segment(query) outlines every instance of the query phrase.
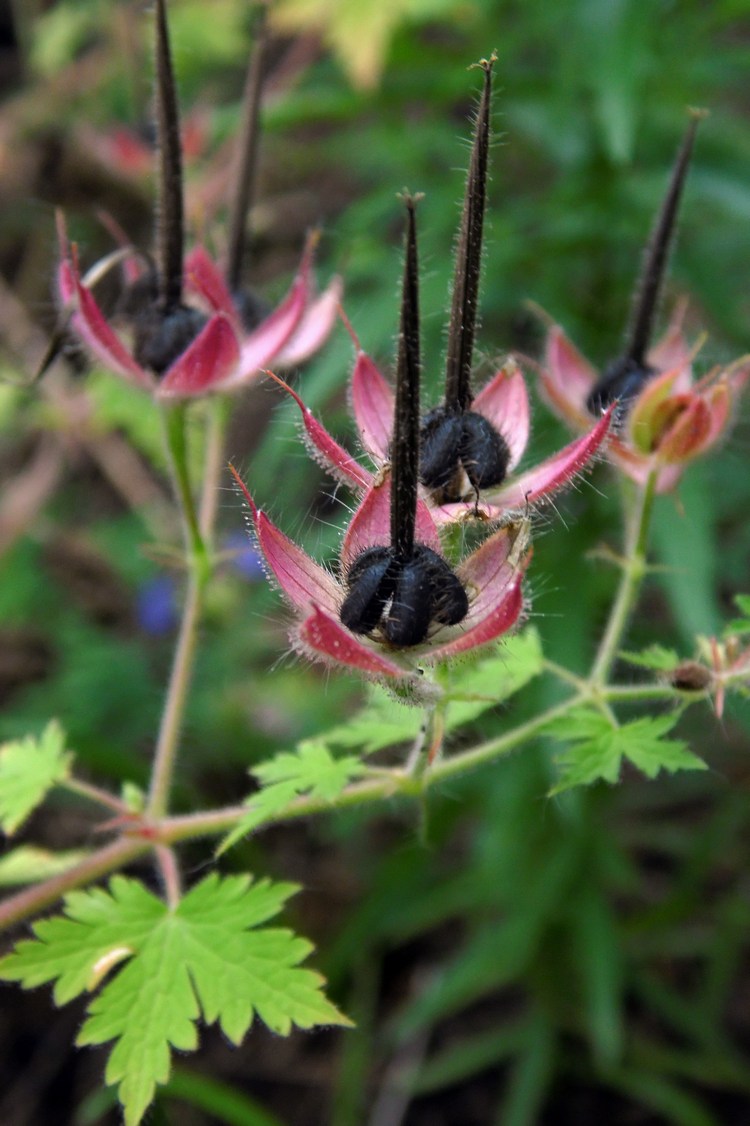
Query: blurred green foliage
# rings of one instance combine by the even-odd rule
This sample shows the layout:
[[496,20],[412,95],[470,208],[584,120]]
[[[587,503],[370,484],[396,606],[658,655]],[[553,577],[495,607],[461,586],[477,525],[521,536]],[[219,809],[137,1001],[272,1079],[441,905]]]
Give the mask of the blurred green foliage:
[[[311,825],[284,845],[278,834],[236,847],[228,862],[303,879],[333,997],[359,1022],[337,1042],[338,1062],[308,1120],[355,1126],[392,1098],[407,1126],[430,1122],[514,1126],[599,1120],[705,1126],[746,1122],[750,1096],[746,863],[749,826],[747,709],[734,704],[721,726],[706,712],[684,734],[713,772],[646,782],[628,773],[622,785],[546,798],[553,776],[546,744],[452,785],[426,809],[343,815]],[[687,292],[695,330],[710,334],[697,362],[705,368],[750,350],[750,13],[744,0],[478,0],[460,5],[401,5],[384,40],[380,83],[354,92],[338,60],[310,48],[308,65],[268,101],[262,189],[272,210],[304,195],[305,214],[326,219],[321,270],[345,274],[347,312],[366,350],[387,365],[395,338],[400,219],[395,195],[404,185],[427,194],[420,214],[427,384],[437,394],[454,236],[476,80],[467,64],[498,49],[494,152],[479,343],[487,366],[509,349],[537,355],[542,331],[526,302],[541,304],[598,365],[617,353],[644,242],[691,104],[712,111],[700,132],[664,305]],[[58,715],[79,758],[98,780],[145,782],[175,634],[148,634],[138,618],[138,599],[153,578],[168,574],[179,599],[181,576],[155,551],[140,517],[81,465],[73,468],[35,526],[0,561],[0,622],[6,639],[31,633],[49,655],[42,678],[7,688],[0,738],[20,737]],[[262,580],[246,581],[227,565],[214,590],[189,706],[178,790],[180,806],[236,800],[247,790],[245,769],[342,721],[359,690],[285,656],[284,610]],[[628,647],[657,642],[690,654],[695,634],[717,632],[737,589],[746,588],[750,548],[747,410],[720,455],[689,470],[676,496],[658,500],[654,552],[663,569],[649,583]],[[61,0],[39,15],[16,4],[26,65],[20,137],[32,141],[43,127],[65,140],[83,118],[103,129],[141,116],[147,103],[138,3]],[[533,616],[548,655],[574,671],[586,668],[615,582],[615,572],[587,555],[602,542],[618,547],[616,481],[600,466],[592,479],[539,517],[531,581]],[[296,410],[262,388],[238,406],[231,451],[272,516],[319,557],[334,555],[342,512],[298,441]],[[183,102],[212,106],[210,149],[236,130],[249,17],[241,0],[175,2],[170,6]],[[228,1084],[267,1094],[267,1113],[205,1079],[175,1078],[153,1121],[182,1122],[179,1099],[193,1105],[191,1122],[263,1122],[290,1114],[290,1096],[245,1078],[241,1060],[222,1063]],[[25,285],[40,212],[46,251],[40,302],[55,259],[50,211],[34,199],[1,219],[0,265],[10,284]],[[342,436],[351,434],[343,405],[352,347],[342,330],[302,376],[306,400]],[[157,473],[162,470],[149,404],[96,376],[97,425],[126,434]],[[103,615],[55,558],[54,544],[69,534],[84,538],[116,592],[117,614]],[[54,426],[26,392],[1,390],[5,464],[12,467],[20,438]],[[535,681],[505,709],[476,718],[476,734],[491,736],[549,703],[549,686]],[[558,424],[537,404],[531,456],[537,458],[564,440]],[[95,66],[64,102],[49,96],[60,74],[93,57]],[[95,244],[95,199],[77,196],[70,222]],[[221,499],[224,530],[241,528],[238,504],[229,488]],[[341,888],[322,886],[330,871],[340,874]],[[374,12],[380,0],[360,0],[362,14]]]

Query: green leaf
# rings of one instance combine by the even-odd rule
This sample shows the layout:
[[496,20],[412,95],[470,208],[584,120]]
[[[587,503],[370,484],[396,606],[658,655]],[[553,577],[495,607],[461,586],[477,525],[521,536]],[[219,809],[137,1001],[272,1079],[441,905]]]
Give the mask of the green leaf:
[[730,621],[723,630],[723,636],[728,637],[750,633],[750,595],[739,594],[734,600],[743,617]]
[[0,857],[0,886],[12,886],[39,882],[66,871],[85,858],[89,854],[82,850],[71,850],[56,852],[34,846],[20,846]]
[[618,655],[626,661],[631,664],[657,671],[673,671],[680,663],[680,658],[674,650],[668,649],[657,644],[653,644],[640,652],[622,651]]
[[640,5],[634,0],[611,0],[606,5],[594,0],[582,0],[579,13],[582,31],[581,44],[586,52],[588,78],[594,97],[594,110],[607,154],[614,163],[622,164],[632,158],[643,75],[650,62],[652,30],[651,21],[644,20]]
[[[506,700],[542,671],[543,655],[538,631],[528,628],[474,659],[466,661],[452,670],[450,685],[446,693],[445,731],[452,731],[477,718],[481,713]],[[370,686],[368,704],[347,722],[319,735],[315,741],[330,747],[355,747],[365,756],[385,748],[413,742],[419,734],[424,720],[423,712],[419,709],[398,703],[385,689]]]
[[474,720],[484,711],[506,700],[541,673],[543,666],[543,655],[540,637],[535,628],[529,628],[503,642],[489,655],[455,669],[448,695],[449,705],[446,718],[446,729],[450,731]]
[[680,717],[676,714],[641,718],[621,726],[614,726],[606,715],[590,709],[579,708],[554,721],[546,730],[560,740],[572,745],[558,760],[562,777],[552,793],[558,793],[577,785],[587,785],[600,779],[613,783],[618,780],[623,759],[627,759],[648,777],[653,778],[662,770],[672,773],[680,769],[706,769],[706,764],[689,750],[683,741],[664,738]]
[[118,1085],[127,1126],[138,1126],[157,1088],[169,1078],[172,1048],[183,1052],[197,1047],[196,1021],[218,1022],[227,1038],[239,1045],[256,1015],[274,1032],[287,1036],[293,1025],[306,1029],[318,1024],[349,1024],[322,992],[323,978],[300,965],[312,949],[309,943],[288,930],[260,926],[279,912],[296,887],[290,884],[272,884],[266,879],[252,886],[248,876],[220,877],[213,873],[189,892],[172,910],[135,880],[114,876],[107,889],[76,891],[65,898],[65,915],[42,920],[34,926],[35,939],[20,942],[13,952],[0,961],[0,979],[20,981],[26,989],[52,980],[58,1005],[96,986],[114,970],[114,974],[92,1001],[77,1042],[84,1045],[116,1041],[107,1063],[106,1082]]
[[325,802],[332,802],[352,779],[363,774],[365,769],[356,757],[350,756],[335,759],[326,745],[318,740],[308,740],[301,743],[295,753],[282,752],[269,761],[254,768],[252,772],[261,782],[262,788],[248,799],[249,811],[219,846],[218,854],[222,853],[243,836],[259,825],[274,818],[298,796],[308,794]]
[[51,721],[38,739],[29,737],[0,745],[0,826],[6,834],[12,835],[29,815],[44,799],[50,789],[68,776],[72,756],[64,751],[65,741],[64,733],[56,721]]

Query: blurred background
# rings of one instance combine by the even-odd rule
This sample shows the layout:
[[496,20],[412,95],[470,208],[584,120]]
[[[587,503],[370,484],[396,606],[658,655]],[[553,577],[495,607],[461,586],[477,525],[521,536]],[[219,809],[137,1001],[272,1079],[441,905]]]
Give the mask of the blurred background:
[[[711,770],[647,783],[639,776],[550,799],[554,749],[542,743],[433,794],[426,810],[397,805],[270,830],[230,852],[221,864],[302,883],[290,920],[319,947],[312,959],[358,1030],[276,1038],[259,1029],[233,1050],[214,1028],[203,1030],[201,1052],[181,1060],[148,1119],[151,1124],[273,1126],[559,1126],[606,1121],[616,1126],[740,1126],[750,1121],[750,711],[734,700],[719,723],[707,706],[692,710],[684,732]],[[420,210],[426,394],[438,398],[454,240],[479,77],[467,66],[497,49],[493,152],[478,368],[486,373],[510,349],[538,358],[544,327],[530,301],[558,320],[597,366],[618,354],[642,250],[691,106],[705,106],[663,307],[687,294],[691,331],[708,334],[697,363],[701,372],[750,350],[750,4],[736,0],[279,0],[271,9],[262,155],[246,278],[270,302],[284,294],[309,227],[323,226],[318,278],[344,274],[346,310],[365,349],[387,368],[396,332],[402,213],[395,194],[405,187],[426,193]],[[137,0],[4,0],[0,23],[0,739],[36,731],[57,715],[84,774],[104,785],[145,784],[178,620],[182,580],[157,416],[146,397],[87,364],[70,346],[47,378],[31,381],[56,324],[54,208],[62,207],[85,268],[114,247],[111,218],[144,250],[153,243],[150,11]],[[348,716],[363,696],[356,681],[324,674],[289,654],[284,610],[242,534],[241,508],[227,482],[219,504],[226,560],[212,588],[188,715],[175,803],[182,810],[237,801],[249,790],[247,767]],[[720,454],[689,469],[676,495],[658,499],[653,557],[662,568],[647,582],[629,647],[657,641],[692,656],[696,634],[712,636],[732,613],[732,595],[750,588],[750,431],[746,407]],[[229,172],[253,21],[248,0],[171,0],[169,10],[184,123],[189,235],[221,252]],[[532,617],[553,660],[585,672],[616,582],[616,570],[590,555],[600,544],[619,546],[617,482],[604,465],[539,520],[531,578]],[[0,1121],[7,1125],[118,1123],[112,1092],[101,1089],[106,1052],[71,1049],[83,1010],[54,1010],[49,993],[4,989],[0,1025]],[[333,558],[346,507],[302,448],[295,408],[264,382],[235,400],[229,451],[274,519],[319,558]],[[342,327],[298,379],[305,400],[343,441],[352,436],[345,403],[352,345]],[[91,848],[100,840],[88,807],[58,800],[33,819],[22,837],[47,849]],[[552,702],[555,688],[540,680],[461,738],[494,734]],[[569,437],[537,400],[529,459],[539,459]],[[205,842],[183,853],[189,878],[198,878],[212,861]]]

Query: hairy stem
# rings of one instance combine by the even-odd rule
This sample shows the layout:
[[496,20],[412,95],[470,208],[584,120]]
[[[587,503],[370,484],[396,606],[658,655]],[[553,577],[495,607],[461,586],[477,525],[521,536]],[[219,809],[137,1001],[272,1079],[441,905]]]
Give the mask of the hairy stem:
[[265,4],[260,4],[255,15],[254,41],[247,72],[243,101],[243,117],[240,135],[236,176],[229,220],[229,244],[227,268],[227,281],[231,290],[238,290],[242,282],[244,252],[247,242],[247,217],[252,205],[257,173],[257,156],[259,140],[259,118],[262,92],[264,57],[267,40]]
[[167,905],[172,910],[176,909],[180,901],[181,895],[181,886],[180,873],[175,854],[172,848],[162,844],[158,844],[155,849],[157,861],[162,879]]
[[477,316],[478,291],[480,278],[488,167],[492,69],[495,59],[493,55],[489,60],[482,60],[478,65],[484,70],[484,85],[477,117],[457,247],[451,311],[449,324],[446,369],[446,407],[467,410],[471,404],[471,371]]
[[406,560],[411,556],[414,546],[418,481],[420,384],[420,350],[418,272],[415,209],[417,198],[407,194],[404,200],[407,210],[407,227],[396,381],[391,487],[391,544],[397,557]]
[[601,687],[605,684],[621,644],[643,579],[646,573],[646,546],[655,493],[656,473],[652,472],[643,488],[637,488],[626,517],[626,528],[624,554],[620,584],[588,681],[593,685]]
[[69,777],[59,783],[60,788],[69,792],[85,798],[118,814],[127,813],[127,806],[120,798],[97,786],[75,777]]
[[6,929],[26,919],[34,916],[55,903],[66,893],[78,887],[84,886],[103,876],[120,869],[138,856],[149,851],[154,844],[145,837],[125,836],[100,849],[65,871],[8,898],[0,904],[0,930]]
[[[168,895],[180,896],[176,870],[170,874],[174,859],[170,846],[186,841],[218,836],[232,830],[247,814],[247,805],[236,805],[194,813],[165,817],[160,820],[144,819],[142,833],[131,832],[99,850],[65,872],[8,898],[0,906],[0,930],[31,917],[53,904],[67,892],[122,868],[136,857],[152,850],[156,852]],[[435,761],[429,770],[418,772],[406,768],[380,769],[364,780],[350,784],[334,800],[306,795],[296,798],[261,828],[311,816],[391,801],[396,797],[420,801],[427,792],[444,782],[496,761],[539,736],[550,723],[591,698],[591,692],[585,689],[572,693],[567,699],[502,735],[484,742],[466,751]],[[595,694],[599,701],[663,699],[681,700],[685,695],[667,685],[650,684],[641,686],[604,685]],[[422,758],[428,740],[421,740],[420,751]]]
[[214,406],[209,433],[200,517],[196,513],[189,481],[185,435],[185,408],[177,408],[167,412],[167,435],[177,490],[185,524],[186,547],[190,554],[190,570],[184,608],[157,743],[147,805],[147,816],[153,820],[162,817],[167,810],[179,739],[197,646],[197,631],[205,589],[210,576],[211,562],[205,542],[211,538],[216,512],[216,498],[222,458],[224,431],[226,423],[226,408],[219,402]]
[[166,309],[171,309],[180,304],[182,297],[183,271],[183,215],[182,160],[178,105],[169,39],[165,0],[156,0],[156,113],[158,148],[158,172],[159,198],[157,231],[159,288],[161,301]]
[[175,490],[181,514],[186,548],[190,558],[191,569],[200,572],[203,581],[208,578],[209,558],[199,524],[190,480],[186,425],[187,425],[187,413],[185,404],[164,406],[162,414],[165,438]]
[[639,365],[643,364],[650,344],[658,305],[658,300],[670,248],[674,239],[675,223],[691,157],[698,123],[703,115],[698,111],[691,111],[691,119],[677,155],[665,198],[660,209],[649,241],[629,327],[626,351],[627,356]]
[[146,809],[147,816],[152,819],[159,819],[167,809],[179,740],[197,645],[197,627],[200,615],[204,583],[193,573],[189,579],[183,612],[165,703],[158,734],[153,768]]

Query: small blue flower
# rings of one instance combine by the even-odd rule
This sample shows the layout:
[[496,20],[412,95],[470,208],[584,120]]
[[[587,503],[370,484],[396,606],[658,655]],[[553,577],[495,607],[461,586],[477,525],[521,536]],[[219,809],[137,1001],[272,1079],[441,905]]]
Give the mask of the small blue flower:
[[159,636],[169,633],[176,627],[178,621],[177,590],[175,579],[167,574],[160,574],[141,585],[136,595],[136,614],[139,625],[148,634]]

